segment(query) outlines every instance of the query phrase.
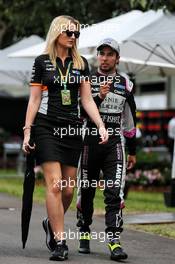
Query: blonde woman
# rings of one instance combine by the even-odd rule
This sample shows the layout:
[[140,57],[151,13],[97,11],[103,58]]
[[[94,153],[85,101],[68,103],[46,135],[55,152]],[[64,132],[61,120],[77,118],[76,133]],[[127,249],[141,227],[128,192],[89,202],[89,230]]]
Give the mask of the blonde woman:
[[[68,258],[68,248],[65,241],[64,224],[64,214],[68,208],[72,200],[73,194],[73,187],[69,186],[70,180],[75,180],[78,163],[82,145],[81,122],[79,115],[78,96],[80,95],[81,101],[84,108],[97,127],[100,135],[102,144],[107,142],[108,136],[96,106],[92,98],[90,84],[88,80],[89,71],[87,62],[84,58],[80,56],[77,50],[77,41],[80,34],[80,25],[78,21],[71,17],[67,16],[60,16],[55,18],[52,22],[47,36],[45,53],[37,57],[33,67],[31,83],[31,88],[24,129],[24,137],[23,148],[24,152],[29,153],[32,147],[29,143],[32,124],[35,124],[35,147],[37,163],[41,165],[43,170],[46,184],[46,204],[49,221],[54,237],[56,243],[53,251],[50,260],[64,260]],[[62,183],[64,180],[64,189]]]

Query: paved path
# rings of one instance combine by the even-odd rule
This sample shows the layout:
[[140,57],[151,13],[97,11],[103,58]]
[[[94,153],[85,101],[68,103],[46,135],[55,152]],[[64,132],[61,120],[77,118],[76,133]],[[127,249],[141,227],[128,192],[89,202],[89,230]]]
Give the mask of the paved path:
[[175,223],[175,213],[149,213],[145,214],[141,214],[131,215],[127,215],[123,218],[126,219],[123,221],[127,224],[153,224],[170,223]]
[[[29,235],[26,248],[25,250],[22,249],[20,228],[21,201],[19,199],[0,194],[0,264],[39,264],[52,263],[48,261],[49,253],[45,245],[45,236],[41,224],[42,220],[45,215],[45,211],[44,207],[37,204],[34,205],[33,209],[32,218]],[[124,263],[143,264],[175,264],[175,240],[162,237],[141,232],[128,230],[123,231],[122,240],[124,246],[129,256],[128,260],[122,262]],[[77,239],[71,240],[68,241],[69,249],[69,259],[67,262],[71,263],[96,264],[115,263],[109,259],[108,250],[105,243],[100,241],[103,237],[101,232],[104,230],[104,221],[103,217],[94,217],[93,232],[96,230],[98,235],[98,241],[94,238],[91,242],[92,255],[82,255],[77,252],[78,243]],[[75,225],[75,213],[70,210],[66,217],[65,222],[67,233],[69,229],[72,231],[77,232]],[[102,237],[99,237],[100,233]]]

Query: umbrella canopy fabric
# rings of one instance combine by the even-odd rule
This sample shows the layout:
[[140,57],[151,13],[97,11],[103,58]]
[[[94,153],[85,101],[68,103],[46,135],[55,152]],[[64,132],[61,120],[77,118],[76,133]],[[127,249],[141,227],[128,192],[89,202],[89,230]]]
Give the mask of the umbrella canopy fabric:
[[[7,73],[5,72],[10,72],[10,71],[14,73],[15,72],[25,73],[26,71],[30,71],[30,67],[32,66],[33,60],[25,59],[18,59],[20,58],[10,59],[8,58],[8,54],[32,46],[40,43],[43,42],[43,39],[38,36],[34,35],[31,36],[23,39],[17,43],[10,46],[4,49],[0,50],[0,60],[4,62],[0,64],[0,72]],[[10,76],[10,73],[7,74]]]
[[122,57],[124,56],[120,57],[120,62],[118,67],[120,71],[122,71],[128,74],[130,74],[134,76],[139,74],[158,75],[163,77],[166,76],[171,76],[175,75],[175,64],[174,64],[163,62],[164,61],[157,58],[153,58],[156,60],[147,60],[145,56],[145,60],[143,59],[138,59],[127,57]]
[[[122,44],[120,44],[121,54],[119,69],[129,74],[136,75],[141,73],[154,75],[169,76],[175,75],[175,46],[173,46],[175,43],[175,16],[164,12],[161,10],[155,11],[151,10],[146,12],[132,11],[118,17],[107,20],[97,24],[82,31],[80,41],[79,47],[89,47],[96,46],[98,38],[112,37]],[[115,29],[111,27],[111,31],[107,29],[113,23],[117,25]],[[92,36],[96,34],[97,37],[92,38],[87,38],[88,34]],[[91,47],[91,52],[96,53]],[[142,42],[147,40],[147,43]]]
[[[26,157],[26,169],[24,177],[23,188],[22,204],[21,221],[22,241],[23,248],[24,250],[25,246],[27,240],[29,229],[31,215],[32,211],[33,199],[33,194],[35,183],[35,174],[34,170],[35,164],[35,152],[33,149]],[[34,127],[31,127],[31,134],[30,145],[33,145],[34,143]]]
[[[36,57],[44,52],[46,43],[44,42],[41,43],[36,45],[34,45],[25,49],[23,49],[13,53],[11,53],[7,56],[11,59],[12,58],[32,58],[32,60]],[[87,60],[92,58],[94,56],[91,54],[82,54],[82,56],[86,57]]]
[[21,220],[22,240],[23,250],[25,247],[25,245],[27,240],[29,229],[30,220],[31,216],[33,200],[33,194],[35,183],[35,178],[34,167],[35,161],[33,153],[26,156],[26,169],[24,179],[23,188],[22,207]]
[[33,45],[27,48],[23,49],[20,50],[12,53],[9,53],[8,56],[10,58],[32,58],[32,59],[43,53],[45,48],[46,43],[44,40],[43,42],[36,45]]
[[[175,14],[171,14],[167,12],[164,12],[161,17],[147,26],[141,30],[137,32],[128,38],[128,41],[131,41],[133,45],[132,44],[132,49],[138,49],[142,51],[144,53],[150,54],[150,58],[148,58],[154,60],[154,57],[158,58],[163,61],[168,63],[175,64]],[[125,46],[125,50],[127,49]],[[131,55],[131,50],[130,53]]]
[[[81,50],[87,48],[96,47],[98,42],[107,37],[111,37],[115,39],[119,42],[124,41],[136,32],[145,27],[162,16],[162,9],[157,12],[151,10],[144,13],[144,12],[138,10],[134,10],[127,13],[104,21],[91,26],[87,25],[81,25],[81,31],[78,48]],[[10,51],[8,57],[35,57],[41,54],[44,50],[46,44],[44,41],[43,43],[36,45],[30,47],[30,48],[16,52],[10,53]]]
[[120,43],[127,39],[135,33],[145,27],[151,23],[155,21],[162,16],[162,9],[157,12],[150,10],[146,12],[138,11],[139,10],[134,10],[127,13],[104,21],[84,28],[81,31],[80,39],[79,44],[79,49],[94,47],[96,47],[99,42],[103,39],[107,37],[113,38],[115,39]]
[[[153,60],[147,61],[148,55],[148,53],[142,49],[138,47],[137,46],[138,54],[137,58],[134,54],[134,58],[132,57],[127,57],[127,53],[128,55],[129,56],[133,56],[131,50],[133,51],[132,45],[136,46],[132,43],[129,44],[129,47],[127,47],[127,42],[125,45],[121,45],[121,55],[119,69],[127,73],[131,73],[135,75],[139,73],[143,73],[163,75],[174,75],[175,73],[175,65],[168,63],[161,59],[154,56]],[[45,42],[42,43],[14,53],[9,56],[10,57],[30,57],[32,58],[40,54],[44,51],[44,48]],[[96,51],[94,48],[91,54],[81,54],[88,60],[89,60],[96,57]]]
[[31,36],[23,39],[15,44],[12,45],[4,49],[0,50],[0,61],[2,62],[0,65],[0,91],[4,91],[9,93],[13,95],[14,96],[20,96],[27,95],[28,93],[28,89],[24,89],[24,86],[28,87],[28,82],[30,78],[33,63],[33,59],[19,58],[8,58],[8,54],[28,47],[32,45],[43,42],[43,39],[38,36],[34,35]]
[[[174,16],[165,14],[163,10],[143,12],[136,10],[124,14],[104,21],[91,26],[82,28],[80,38],[79,46],[80,52],[89,52],[89,54],[84,56],[88,59],[96,56],[96,52],[95,48],[99,40],[106,37],[112,37],[119,42],[123,42],[119,45],[121,46],[120,62],[119,69],[133,75],[142,73],[147,74],[166,76],[170,76],[175,75],[175,64],[172,60],[172,53],[175,52],[172,47],[168,46],[171,42],[169,40],[169,36],[167,32],[171,35],[170,40],[175,38]],[[45,42],[42,43],[14,53],[9,54],[9,57],[29,57],[27,58],[35,57],[43,52],[45,47]],[[156,39],[157,32],[160,32],[157,41],[157,43],[160,39],[163,46],[160,46],[160,44],[152,45],[149,43],[145,49],[143,42],[139,45],[134,42],[141,40],[144,40],[143,36],[149,35],[148,41],[151,41],[151,37],[154,35]],[[160,28],[164,31],[164,39],[161,40],[161,35]],[[166,55],[162,56],[162,50],[166,51]],[[171,55],[167,54],[171,51]],[[156,29],[153,31],[153,26]],[[148,33],[152,30],[152,33]],[[130,41],[125,41],[127,39]]]
[[134,34],[129,38],[129,40],[133,40],[141,42],[145,42],[146,41],[153,44],[168,45],[175,45],[175,14],[171,14],[167,12],[163,12],[165,13],[162,13],[161,17],[157,19],[157,20],[145,27],[144,29],[140,30]]

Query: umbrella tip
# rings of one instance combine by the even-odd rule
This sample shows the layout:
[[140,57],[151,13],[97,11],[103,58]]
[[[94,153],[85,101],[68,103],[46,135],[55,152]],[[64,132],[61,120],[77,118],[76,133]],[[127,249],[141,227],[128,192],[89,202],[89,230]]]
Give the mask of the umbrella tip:
[[25,249],[25,244],[24,242],[22,248]]

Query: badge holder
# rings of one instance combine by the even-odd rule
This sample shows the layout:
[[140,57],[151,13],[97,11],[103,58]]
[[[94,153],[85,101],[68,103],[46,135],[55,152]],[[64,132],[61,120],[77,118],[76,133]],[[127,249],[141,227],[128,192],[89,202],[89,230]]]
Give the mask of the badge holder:
[[65,90],[61,90],[61,94],[62,102],[63,105],[71,105],[71,101],[70,90],[64,89]]
[[63,76],[63,75],[60,69],[59,68],[58,66],[58,70],[60,74],[62,83],[64,87],[63,91],[62,89],[61,92],[62,105],[71,105],[71,97],[70,90],[67,90],[67,79],[70,71],[71,61],[68,66],[67,73],[66,71],[66,76]]

